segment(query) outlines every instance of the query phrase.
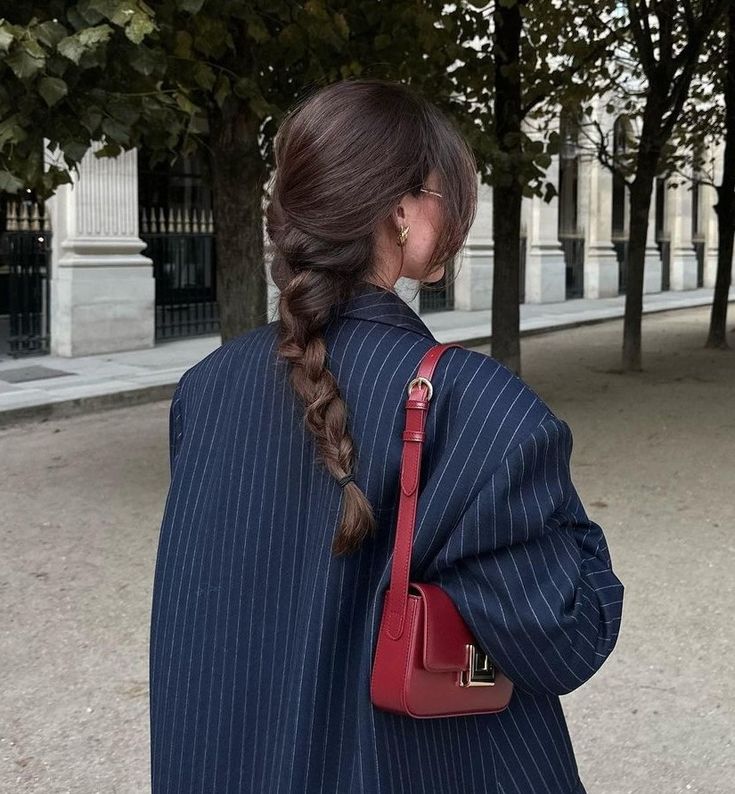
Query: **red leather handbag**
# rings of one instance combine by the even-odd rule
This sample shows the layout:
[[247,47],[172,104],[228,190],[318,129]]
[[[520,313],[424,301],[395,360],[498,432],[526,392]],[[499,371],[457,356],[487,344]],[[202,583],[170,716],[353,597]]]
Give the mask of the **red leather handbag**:
[[431,378],[440,356],[448,349],[462,344],[437,344],[427,352],[420,363],[416,377],[409,383],[400,478],[400,497],[390,582],[384,594],[383,609],[371,676],[370,694],[372,703],[378,708],[398,714],[419,718],[449,717],[502,711],[510,701],[513,685],[478,645],[449,595],[439,585],[409,581],[425,422],[433,390]]

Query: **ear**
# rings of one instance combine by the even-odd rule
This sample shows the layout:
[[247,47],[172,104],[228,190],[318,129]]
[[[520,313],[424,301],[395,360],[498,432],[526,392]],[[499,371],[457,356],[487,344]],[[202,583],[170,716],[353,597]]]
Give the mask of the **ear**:
[[402,199],[394,208],[391,214],[391,219],[394,225],[396,232],[402,227],[405,227],[408,223],[405,203]]

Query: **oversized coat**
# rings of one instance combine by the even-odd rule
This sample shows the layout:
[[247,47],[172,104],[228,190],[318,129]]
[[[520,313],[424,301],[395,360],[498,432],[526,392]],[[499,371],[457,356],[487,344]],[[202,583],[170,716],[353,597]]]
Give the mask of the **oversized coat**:
[[570,476],[571,430],[528,385],[491,357],[465,348],[452,348],[439,359],[427,422],[410,579],[437,583],[449,593],[480,645],[516,685],[509,706],[502,713],[420,720],[379,710],[370,701],[369,682],[384,590],[388,584],[396,517],[406,389],[422,356],[437,341],[422,320],[395,292],[368,285],[336,310],[325,330],[329,367],[348,406],[350,431],[357,450],[355,479],[373,506],[379,530],[354,554],[336,558],[330,550],[341,512],[343,489],[315,456],[315,447],[287,378],[287,363],[276,356],[277,328],[275,320],[226,343],[186,372],[175,391],[170,413],[171,482],[162,523],[153,590],[150,656],[152,794],[584,794],[559,697],[588,681],[614,649],[620,626],[624,586],[613,572],[603,529],[588,517]]

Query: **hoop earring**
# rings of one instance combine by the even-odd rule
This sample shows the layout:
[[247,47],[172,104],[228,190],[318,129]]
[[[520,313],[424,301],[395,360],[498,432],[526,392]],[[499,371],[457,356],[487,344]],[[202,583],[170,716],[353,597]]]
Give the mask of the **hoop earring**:
[[397,243],[401,248],[405,245],[408,235],[409,230],[410,226],[404,226],[406,227],[401,226],[399,232],[397,236]]

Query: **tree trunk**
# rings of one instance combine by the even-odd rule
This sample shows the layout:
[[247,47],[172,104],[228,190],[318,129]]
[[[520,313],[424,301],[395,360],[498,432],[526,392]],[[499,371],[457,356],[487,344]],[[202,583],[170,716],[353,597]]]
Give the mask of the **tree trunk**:
[[213,204],[216,241],[216,284],[221,332],[223,342],[267,322],[267,282],[264,263],[264,252],[262,198],[266,173],[257,141],[259,122],[236,97],[229,97],[221,109],[209,114]]
[[494,105],[496,136],[496,143],[507,165],[503,173],[496,174],[493,190],[493,232],[494,254],[492,310],[492,356],[517,374],[521,372],[520,337],[520,236],[522,193],[522,184],[520,178],[522,97],[519,66],[522,20],[520,8],[526,2],[520,2],[509,8],[497,4],[495,12],[495,39],[494,48],[495,70],[495,100]]
[[622,370],[627,371],[640,371],[642,367],[642,337],[641,332],[645,258],[651,200],[661,149],[657,141],[656,131],[660,130],[662,113],[649,96],[644,117],[636,165],[636,174],[630,190],[630,218],[624,327],[622,355]]
[[708,338],[705,347],[729,349],[726,330],[729,293],[732,275],[733,250],[735,237],[735,145],[735,3],[731,3],[728,12],[727,71],[725,78],[725,143],[722,182],[717,189],[718,200],[715,206],[718,223],[718,258],[716,279]]

